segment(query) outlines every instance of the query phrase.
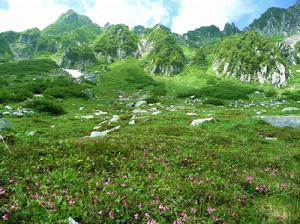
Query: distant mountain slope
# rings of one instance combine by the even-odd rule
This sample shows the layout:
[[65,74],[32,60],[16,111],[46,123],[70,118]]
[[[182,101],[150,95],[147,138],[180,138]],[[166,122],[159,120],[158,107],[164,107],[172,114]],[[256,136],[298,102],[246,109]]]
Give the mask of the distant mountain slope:
[[223,37],[240,33],[240,30],[236,27],[234,23],[227,23],[225,26],[223,31],[222,31],[217,27],[213,25],[204,27],[201,27],[193,31],[190,31],[183,35],[183,38],[189,43],[194,44],[198,46],[202,46],[208,43],[210,43],[214,41],[219,40]]
[[297,0],[296,4],[293,6],[287,9],[280,8],[276,8],[274,7],[269,9],[264,13],[263,13],[259,19],[255,19],[253,23],[248,26],[245,30],[246,31],[255,31],[262,34],[267,35],[282,35],[286,36],[294,33],[300,29],[300,0]]
[[284,85],[291,74],[289,70],[290,60],[288,52],[293,51],[289,46],[282,44],[278,44],[272,40],[266,37],[264,37],[254,32],[250,32],[226,39],[219,45],[213,64],[213,68],[218,74],[237,78],[243,81],[248,82],[258,81],[263,84],[266,83],[274,85],[279,87]]

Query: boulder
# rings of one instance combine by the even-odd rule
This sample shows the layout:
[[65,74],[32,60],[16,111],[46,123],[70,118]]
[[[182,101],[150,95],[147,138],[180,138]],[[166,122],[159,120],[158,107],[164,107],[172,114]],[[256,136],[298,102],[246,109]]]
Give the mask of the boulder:
[[214,118],[212,117],[208,118],[202,119],[193,120],[191,124],[189,125],[192,126],[198,126],[204,124],[202,123],[210,122],[214,121]]
[[259,118],[266,122],[267,123],[273,125],[271,126],[280,127],[287,127],[296,128],[300,128],[300,116],[260,116]]
[[92,115],[87,115],[85,116],[81,116],[81,119],[85,119],[89,120],[90,119],[94,119],[94,116]]
[[147,101],[138,101],[135,105],[135,107],[140,107],[146,105],[147,105]]
[[117,130],[121,128],[121,126],[118,126],[112,129],[101,132],[98,132],[94,131],[90,134],[90,138],[103,137],[104,137],[111,132],[115,130]]
[[10,106],[8,105],[4,107],[6,108],[4,109],[8,110],[12,110],[13,108]]
[[129,125],[135,125],[136,124],[135,120],[131,120],[129,123]]
[[79,224],[79,223],[75,221],[75,220],[70,217],[68,219],[68,224]]

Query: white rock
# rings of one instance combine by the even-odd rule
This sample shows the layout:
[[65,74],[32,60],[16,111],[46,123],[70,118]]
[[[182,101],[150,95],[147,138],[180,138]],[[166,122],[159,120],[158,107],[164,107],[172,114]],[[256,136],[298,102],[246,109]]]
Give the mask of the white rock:
[[197,116],[197,114],[195,113],[186,113],[187,116]]
[[94,119],[94,116],[92,115],[87,115],[85,116],[81,116],[82,119],[88,119],[86,120],[93,119]]
[[270,141],[276,141],[277,139],[278,138],[265,137],[265,140]]
[[10,110],[14,109],[10,106],[8,105],[4,107],[6,108],[4,109]]
[[139,107],[143,106],[147,104],[147,101],[138,101],[135,105],[135,107]]
[[119,121],[120,119],[121,118],[117,115],[113,115],[112,119],[110,121],[111,123],[115,123]]
[[108,113],[107,112],[99,111],[97,112],[95,112],[94,115],[96,116],[107,115]]
[[81,107],[80,106],[79,111],[81,111],[85,108],[83,107]]
[[28,135],[26,136],[33,137],[36,133],[36,131],[32,131],[25,133]]
[[54,124],[53,126],[52,124],[51,128],[55,128]]
[[75,220],[70,217],[68,219],[68,224],[79,224],[79,223],[75,221]]
[[95,131],[90,134],[90,138],[103,137],[110,133],[111,132],[115,130],[117,130],[121,128],[121,126],[118,126],[112,129],[101,132],[97,132]]
[[135,120],[131,120],[129,123],[129,125],[135,125],[136,124]]
[[191,124],[189,125],[192,126],[198,126],[204,123],[213,121],[215,119],[212,117],[208,118],[202,119],[193,120]]
[[300,108],[291,107],[287,107],[289,108],[285,108],[281,111],[286,113],[291,112],[298,111],[299,109]]
[[162,113],[160,111],[156,111],[151,114],[153,115],[158,115]]
[[132,113],[137,114],[143,114],[148,112],[145,110],[136,109],[132,111],[134,112]]

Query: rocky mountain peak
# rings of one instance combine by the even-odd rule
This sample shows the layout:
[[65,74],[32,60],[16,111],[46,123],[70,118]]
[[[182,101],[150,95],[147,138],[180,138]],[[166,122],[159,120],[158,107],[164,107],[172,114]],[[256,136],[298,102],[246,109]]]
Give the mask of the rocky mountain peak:
[[240,31],[238,27],[233,23],[226,23],[224,28],[223,33],[225,35],[231,35],[235,34],[240,33]]

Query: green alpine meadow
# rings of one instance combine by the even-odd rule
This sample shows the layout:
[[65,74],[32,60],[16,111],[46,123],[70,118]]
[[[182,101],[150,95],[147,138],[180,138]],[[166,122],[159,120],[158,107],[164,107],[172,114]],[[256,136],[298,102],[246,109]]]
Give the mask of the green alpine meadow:
[[[49,14],[39,16],[46,18],[56,7],[65,11],[54,22],[42,28],[29,27],[24,31],[14,31],[13,21],[3,21],[4,15],[17,7],[17,0],[0,1],[0,223],[9,224],[222,224],[300,224],[300,0],[284,1],[280,8],[270,4],[267,10],[255,18],[239,16],[238,25],[228,20],[221,29],[218,25],[199,26],[184,33],[177,33],[152,4],[168,4],[169,12],[180,14],[180,10],[175,10],[176,1],[183,8],[187,0],[153,1],[127,1],[131,10],[137,4],[134,13],[125,15],[141,17],[140,7],[160,15],[161,22],[150,25],[129,24],[115,22],[104,25],[91,18],[77,7],[97,8],[102,1],[59,1],[52,7],[48,0],[41,3],[46,10],[49,6]],[[117,14],[128,8],[113,1],[120,10],[108,19],[122,16]],[[2,23],[12,24],[10,30],[1,29]],[[95,14],[100,18],[111,14],[103,11]],[[255,7],[265,7],[264,3],[257,1]],[[27,19],[20,16],[18,21],[26,23]]]

